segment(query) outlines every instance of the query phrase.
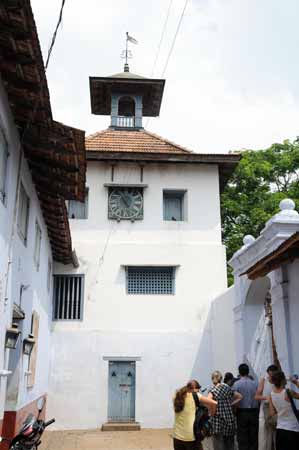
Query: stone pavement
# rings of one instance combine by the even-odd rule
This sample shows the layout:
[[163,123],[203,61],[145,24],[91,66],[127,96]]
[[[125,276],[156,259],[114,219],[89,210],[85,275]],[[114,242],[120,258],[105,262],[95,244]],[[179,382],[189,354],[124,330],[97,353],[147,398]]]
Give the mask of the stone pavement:
[[[170,429],[143,429],[140,431],[123,431],[103,432],[99,430],[73,431],[49,431],[44,433],[42,445],[38,448],[41,450],[171,450],[173,449]],[[213,450],[209,442],[205,442],[204,450]]]

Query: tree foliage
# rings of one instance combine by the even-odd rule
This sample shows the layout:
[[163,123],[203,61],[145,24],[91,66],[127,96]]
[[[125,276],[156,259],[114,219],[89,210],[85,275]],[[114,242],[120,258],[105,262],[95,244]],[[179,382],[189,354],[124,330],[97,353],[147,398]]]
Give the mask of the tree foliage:
[[[257,237],[265,225],[266,221],[279,210],[279,204],[282,199],[288,197],[293,199],[298,207],[299,203],[299,137],[293,142],[287,140],[280,144],[274,144],[266,150],[246,150],[242,152],[242,158],[221,198],[221,207],[224,244],[227,248],[227,255],[228,261],[243,244],[243,237],[248,234]],[[232,284],[232,276],[229,268],[229,284]]]

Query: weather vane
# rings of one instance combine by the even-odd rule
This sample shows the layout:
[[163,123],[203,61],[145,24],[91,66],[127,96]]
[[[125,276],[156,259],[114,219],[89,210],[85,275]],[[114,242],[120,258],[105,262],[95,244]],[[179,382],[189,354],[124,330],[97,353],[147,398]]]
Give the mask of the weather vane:
[[132,58],[132,53],[128,48],[128,42],[130,42],[134,44],[138,44],[138,41],[134,38],[130,36],[128,32],[126,32],[126,49],[124,50],[123,51],[121,55],[122,58],[125,59],[124,71],[126,72],[130,72],[129,71],[128,59]]

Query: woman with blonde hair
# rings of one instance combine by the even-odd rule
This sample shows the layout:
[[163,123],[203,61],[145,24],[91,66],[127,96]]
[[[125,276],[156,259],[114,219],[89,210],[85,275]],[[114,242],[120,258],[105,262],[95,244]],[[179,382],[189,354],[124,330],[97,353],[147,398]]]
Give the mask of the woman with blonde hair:
[[217,413],[211,418],[213,443],[214,450],[234,450],[236,429],[236,420],[233,409],[233,406],[242,400],[242,395],[234,390],[227,384],[222,382],[222,374],[218,371],[214,371],[211,376],[214,387],[209,391],[208,397],[217,401]]
[[204,405],[210,408],[212,414],[216,411],[217,402],[204,396],[200,392],[200,386],[197,380],[191,380],[183,387],[177,391],[173,402],[175,414],[175,420],[173,434],[173,440],[174,450],[200,450],[202,447],[200,442],[197,442],[194,433],[194,425],[196,410],[196,405],[193,397],[193,393],[196,393],[200,402]]

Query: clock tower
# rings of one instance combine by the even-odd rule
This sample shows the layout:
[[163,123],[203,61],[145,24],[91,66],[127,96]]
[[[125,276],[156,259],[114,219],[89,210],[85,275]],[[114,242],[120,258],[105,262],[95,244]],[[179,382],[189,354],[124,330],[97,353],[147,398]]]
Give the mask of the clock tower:
[[[119,131],[143,131],[143,126],[142,121],[143,117],[152,117],[159,116],[165,81],[162,79],[153,79],[147,78],[131,73],[127,61],[122,72],[106,77],[90,77],[90,85],[91,109],[93,114],[111,116],[110,130]],[[129,220],[133,222],[136,220],[143,220],[143,186],[108,186],[108,218],[111,220]]]
[[[84,204],[69,200],[68,209],[73,245],[76,249],[79,267],[55,267],[55,283],[53,291],[53,307],[55,324],[53,334],[54,355],[52,360],[53,368],[50,394],[53,414],[62,428],[96,428],[101,425],[106,429],[140,429],[140,423],[147,428],[170,428],[173,418],[170,401],[175,390],[189,379],[198,377],[203,385],[208,385],[214,365],[213,352],[216,346],[220,356],[222,347],[217,346],[210,330],[215,318],[211,303],[213,298],[221,294],[226,286],[226,269],[225,250],[221,241],[221,229],[219,192],[223,190],[239,159],[239,155],[197,153],[144,129],[143,118],[159,116],[165,80],[147,78],[131,73],[126,62],[123,72],[111,76],[90,78],[91,110],[93,114],[110,116],[111,120],[107,128],[88,135],[85,142],[86,156],[86,194]],[[230,367],[225,356],[225,366],[216,366],[221,370]],[[179,127],[183,118],[174,125]]]
[[117,130],[137,130],[143,128],[142,121],[143,117],[155,117],[159,116],[161,103],[164,89],[165,80],[147,78],[131,73],[128,64],[125,64],[124,71],[107,77],[90,77],[90,86],[91,108],[92,113],[98,115],[111,115],[111,121],[110,128]]

